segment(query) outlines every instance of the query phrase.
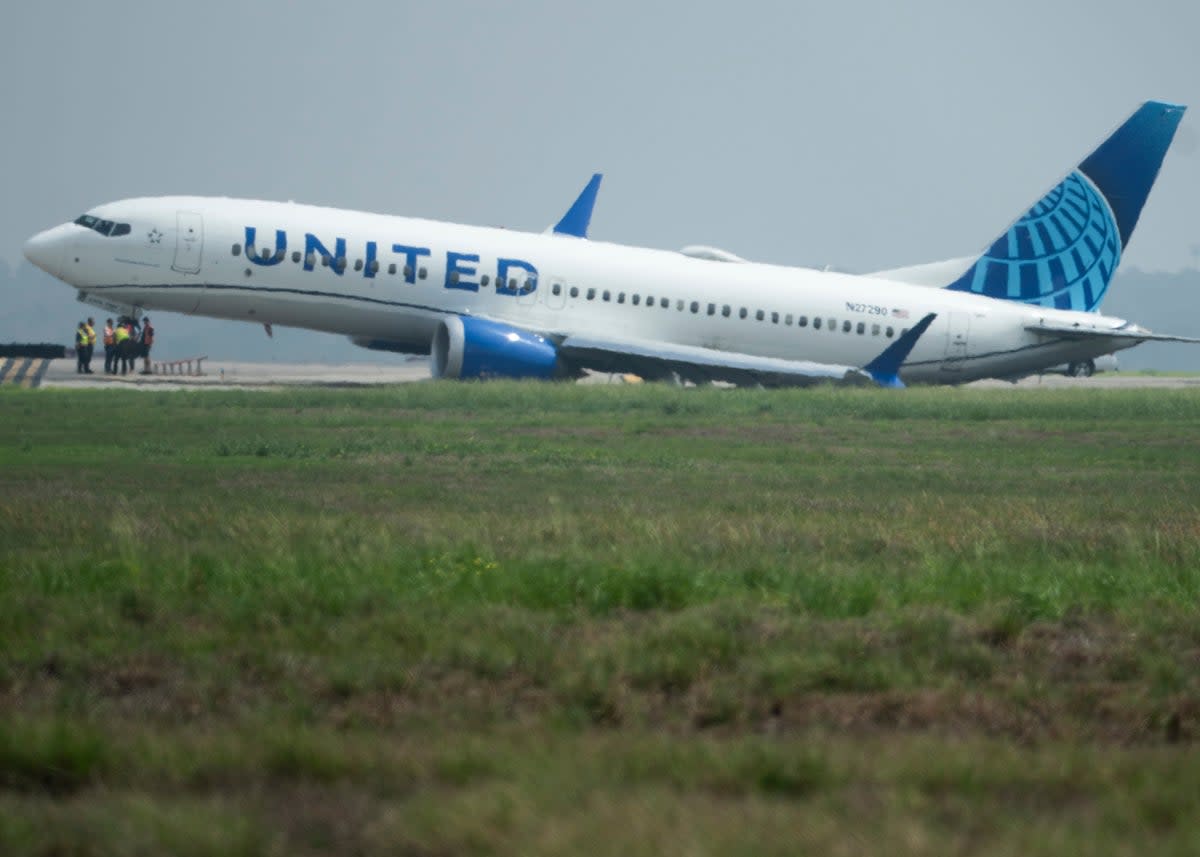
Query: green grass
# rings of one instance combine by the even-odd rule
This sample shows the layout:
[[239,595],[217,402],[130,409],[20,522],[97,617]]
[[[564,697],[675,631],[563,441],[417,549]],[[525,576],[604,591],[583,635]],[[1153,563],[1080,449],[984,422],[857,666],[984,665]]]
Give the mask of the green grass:
[[1200,727],[1200,394],[1190,390],[821,390],[782,392],[516,384],[418,384],[383,390],[236,392],[0,391],[0,854],[39,854],[939,853],[1194,852],[1200,845],[1200,782],[1193,751]]

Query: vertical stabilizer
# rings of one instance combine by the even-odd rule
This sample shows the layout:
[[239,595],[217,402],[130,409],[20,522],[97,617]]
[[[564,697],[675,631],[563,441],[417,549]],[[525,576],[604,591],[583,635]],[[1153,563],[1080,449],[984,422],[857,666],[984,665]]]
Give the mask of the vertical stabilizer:
[[1053,188],[990,247],[966,272],[947,288],[1060,309],[1091,311],[1098,308],[1113,277],[1186,107],[1159,102],[1146,102],[1060,183]]

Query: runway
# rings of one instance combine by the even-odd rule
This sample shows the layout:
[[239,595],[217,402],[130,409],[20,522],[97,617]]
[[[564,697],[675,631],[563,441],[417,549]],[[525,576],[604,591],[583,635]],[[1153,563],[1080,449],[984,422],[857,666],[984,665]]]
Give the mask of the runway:
[[[78,375],[73,360],[53,360],[41,380],[41,387],[72,388],[114,388],[143,390],[244,389],[307,386],[327,387],[392,385],[430,380],[428,359],[421,358],[400,364],[284,364],[205,360],[203,375],[145,375],[107,376],[102,373],[102,360],[95,375]],[[1173,389],[1200,386],[1200,375],[1163,375],[1117,372],[1098,375],[1091,378],[1073,378],[1057,375],[1032,376],[1015,383],[993,380],[978,381],[966,386],[978,389],[1113,389],[1146,388]],[[592,374],[579,383],[624,383],[620,375]]]
[[105,387],[147,390],[194,389],[243,389],[306,386],[376,386],[430,380],[428,361],[424,358],[401,364],[287,364],[205,360],[202,374],[195,375],[135,374],[111,376],[102,373],[103,362],[93,361],[93,375],[76,374],[74,361],[66,360],[55,361],[43,377],[41,386],[75,389]]

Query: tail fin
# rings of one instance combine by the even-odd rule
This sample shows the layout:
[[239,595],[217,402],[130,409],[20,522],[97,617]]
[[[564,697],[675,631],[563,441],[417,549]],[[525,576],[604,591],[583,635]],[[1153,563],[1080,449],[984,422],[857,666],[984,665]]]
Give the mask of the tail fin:
[[1135,226],[1186,107],[1158,102],[1146,102],[1058,185],[1051,190],[989,248],[962,276],[947,286],[951,289],[1060,309],[1091,311],[1099,307]]

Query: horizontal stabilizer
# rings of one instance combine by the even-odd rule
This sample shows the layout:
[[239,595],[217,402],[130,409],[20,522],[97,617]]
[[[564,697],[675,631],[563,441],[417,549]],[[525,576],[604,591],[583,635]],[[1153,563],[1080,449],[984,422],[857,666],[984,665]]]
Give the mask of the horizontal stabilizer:
[[975,263],[977,257],[971,256],[872,272],[865,276],[907,284],[934,287],[943,287],[956,279]]
[[1130,347],[1138,342],[1149,341],[1200,343],[1200,339],[1175,335],[1155,333],[1139,326],[1128,323],[1119,327],[1110,328],[1051,322],[1039,321],[1025,325],[1025,329],[1034,333],[1052,335],[1059,338],[1071,340],[1107,340],[1117,343],[1121,343],[1121,347]]
[[573,236],[586,239],[595,202],[602,177],[602,173],[595,173],[570,208],[558,223],[552,229],[553,233]]

